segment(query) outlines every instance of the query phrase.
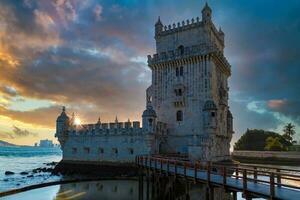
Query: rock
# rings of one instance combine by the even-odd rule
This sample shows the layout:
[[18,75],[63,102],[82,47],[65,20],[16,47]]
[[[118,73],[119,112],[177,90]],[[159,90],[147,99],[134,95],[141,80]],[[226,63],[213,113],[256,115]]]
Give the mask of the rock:
[[9,180],[7,179],[3,179],[3,181],[7,182]]
[[58,163],[56,162],[52,162],[48,163],[44,163],[48,166],[54,166]]
[[29,175],[26,177],[31,178],[33,177],[33,175]]
[[5,171],[5,175],[11,175],[16,174],[14,172],[10,171]]
[[55,171],[53,171],[52,170],[51,175],[58,176],[59,176],[59,173]]
[[22,172],[19,174],[24,175],[28,175],[28,172]]

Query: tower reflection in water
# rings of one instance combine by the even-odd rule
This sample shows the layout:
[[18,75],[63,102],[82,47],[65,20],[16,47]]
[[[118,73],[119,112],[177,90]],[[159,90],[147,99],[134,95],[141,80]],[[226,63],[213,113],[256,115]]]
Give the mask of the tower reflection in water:
[[151,180],[150,179],[142,180],[139,177],[139,181],[133,180],[110,180],[87,182],[81,182],[61,185],[59,190],[56,195],[55,200],[73,199],[80,200],[94,200],[98,199],[105,200],[143,200],[166,199],[189,199],[206,200],[221,199],[219,200],[233,199],[232,194],[227,192],[222,188],[209,188],[203,184],[194,184],[191,182],[188,183],[178,179],[162,178]]

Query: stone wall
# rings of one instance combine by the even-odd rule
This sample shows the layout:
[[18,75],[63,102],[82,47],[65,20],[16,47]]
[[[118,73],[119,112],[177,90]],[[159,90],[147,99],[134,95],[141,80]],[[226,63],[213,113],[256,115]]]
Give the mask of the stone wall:
[[153,137],[150,135],[137,134],[129,135],[122,135],[118,134],[114,135],[87,135],[82,135],[70,134],[68,138],[62,148],[63,152],[63,161],[90,161],[121,162],[134,162],[136,155],[150,154],[153,141]]
[[233,151],[231,155],[234,156],[242,157],[259,158],[267,158],[290,159],[299,159],[300,161],[300,153],[298,152],[284,152],[266,151]]

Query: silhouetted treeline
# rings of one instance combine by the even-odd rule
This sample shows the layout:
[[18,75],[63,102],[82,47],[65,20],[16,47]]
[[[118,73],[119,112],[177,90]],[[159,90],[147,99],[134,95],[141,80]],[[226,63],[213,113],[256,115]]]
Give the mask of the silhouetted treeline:
[[[234,150],[246,150],[259,151],[272,150],[279,151],[283,151],[288,149],[288,147],[292,145],[292,143],[288,141],[281,135],[275,132],[262,130],[254,129],[247,129],[246,133],[242,135],[240,139],[236,142],[234,146]],[[270,145],[270,141],[271,142],[275,143]],[[271,138],[275,139],[277,140],[270,140]]]

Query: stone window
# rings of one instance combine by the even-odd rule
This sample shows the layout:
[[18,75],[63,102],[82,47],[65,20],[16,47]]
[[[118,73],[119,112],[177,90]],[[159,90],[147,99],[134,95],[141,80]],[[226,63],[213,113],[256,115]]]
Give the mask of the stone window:
[[180,69],[180,76],[183,76],[183,66],[181,66]]
[[183,76],[183,70],[184,72],[183,66],[179,67],[176,67],[176,77]]
[[178,89],[178,96],[182,96],[182,89]]
[[180,55],[183,55],[184,53],[184,46],[182,45],[181,44],[178,48]]
[[104,153],[104,149],[103,148],[99,148],[99,153],[102,154]]
[[178,112],[177,110],[176,116],[176,120],[179,121],[183,121],[183,113],[180,109]]
[[211,117],[215,117],[215,112],[211,112]]
[[114,148],[113,147],[112,152],[117,155],[118,153],[118,149],[116,148]]
[[182,89],[175,89],[174,92],[175,90],[175,95],[178,96],[182,96]]
[[150,118],[148,121],[149,123],[149,127],[152,127],[153,123],[153,119]]
[[129,154],[133,155],[134,153],[134,152],[133,148],[128,148]]
[[76,154],[77,152],[77,148],[72,148],[72,154]]
[[85,153],[89,154],[90,152],[90,148],[89,147],[85,147],[84,149],[84,153]]

